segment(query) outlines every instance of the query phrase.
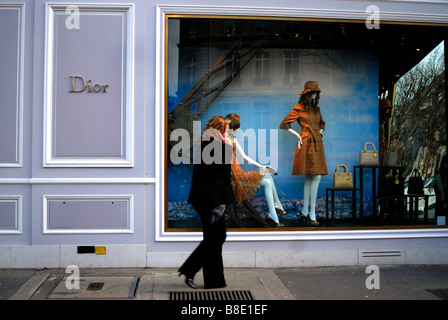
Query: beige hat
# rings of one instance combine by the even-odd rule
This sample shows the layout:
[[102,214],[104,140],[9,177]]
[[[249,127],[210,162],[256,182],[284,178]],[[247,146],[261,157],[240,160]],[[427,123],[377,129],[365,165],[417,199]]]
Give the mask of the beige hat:
[[315,81],[309,81],[305,83],[304,90],[301,94],[302,95],[311,92],[315,91],[320,92],[321,92],[321,90],[318,86],[318,83]]

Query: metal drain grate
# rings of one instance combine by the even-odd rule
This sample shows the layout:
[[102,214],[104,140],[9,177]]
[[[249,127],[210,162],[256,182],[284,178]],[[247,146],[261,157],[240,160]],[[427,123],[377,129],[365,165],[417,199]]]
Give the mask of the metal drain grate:
[[442,299],[444,300],[448,300],[448,288],[445,288],[441,289],[425,289],[428,291],[436,295]]
[[98,291],[102,290],[102,289],[104,285],[104,283],[90,283],[86,290],[89,291]]
[[232,291],[193,291],[169,292],[170,300],[254,300],[252,293],[248,290],[234,290]]

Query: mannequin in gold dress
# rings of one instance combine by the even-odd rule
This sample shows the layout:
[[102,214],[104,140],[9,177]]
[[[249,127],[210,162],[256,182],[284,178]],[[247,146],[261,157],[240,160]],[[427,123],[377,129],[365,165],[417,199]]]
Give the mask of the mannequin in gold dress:
[[[277,213],[282,215],[286,215],[286,212],[283,207],[278,196],[274,181],[271,175],[276,174],[274,169],[269,166],[264,166],[260,164],[246,155],[234,136],[235,132],[240,126],[240,117],[235,114],[230,114],[225,117],[231,120],[230,127],[231,131],[230,135],[233,136],[234,149],[232,163],[232,184],[236,200],[240,201],[252,199],[258,191],[260,187],[264,187],[265,195],[267,201],[269,212],[266,219],[273,221],[278,228],[285,225],[279,221]],[[243,171],[236,157],[237,153],[242,156],[244,160],[250,164],[260,168],[260,171]]]

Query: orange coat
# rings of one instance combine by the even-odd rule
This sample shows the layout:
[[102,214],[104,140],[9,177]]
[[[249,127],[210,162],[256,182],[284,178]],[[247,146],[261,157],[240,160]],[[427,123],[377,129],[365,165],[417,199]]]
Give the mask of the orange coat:
[[309,107],[308,112],[301,102],[300,104],[295,105],[288,115],[284,118],[280,125],[281,129],[291,129],[291,123],[297,120],[302,129],[301,135],[302,141],[301,149],[296,146],[292,175],[324,175],[328,174],[322,136],[319,131],[321,129],[325,130],[325,123],[322,118],[319,107]]

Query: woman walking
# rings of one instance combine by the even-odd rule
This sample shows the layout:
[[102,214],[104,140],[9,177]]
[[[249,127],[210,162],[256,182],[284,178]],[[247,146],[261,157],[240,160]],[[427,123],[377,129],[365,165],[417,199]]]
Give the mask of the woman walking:
[[224,275],[224,270],[222,256],[222,247],[226,238],[226,228],[224,214],[226,205],[233,203],[235,199],[232,187],[231,178],[232,141],[227,136],[226,130],[228,130],[230,121],[220,116],[214,116],[209,121],[201,136],[200,147],[196,152],[201,152],[200,162],[194,164],[191,187],[188,202],[192,204],[201,219],[203,230],[203,240],[179,269],[179,275],[185,275],[185,283],[192,288],[197,288],[193,281],[195,274],[203,267],[204,288],[208,289],[213,288],[221,288],[227,286]]

